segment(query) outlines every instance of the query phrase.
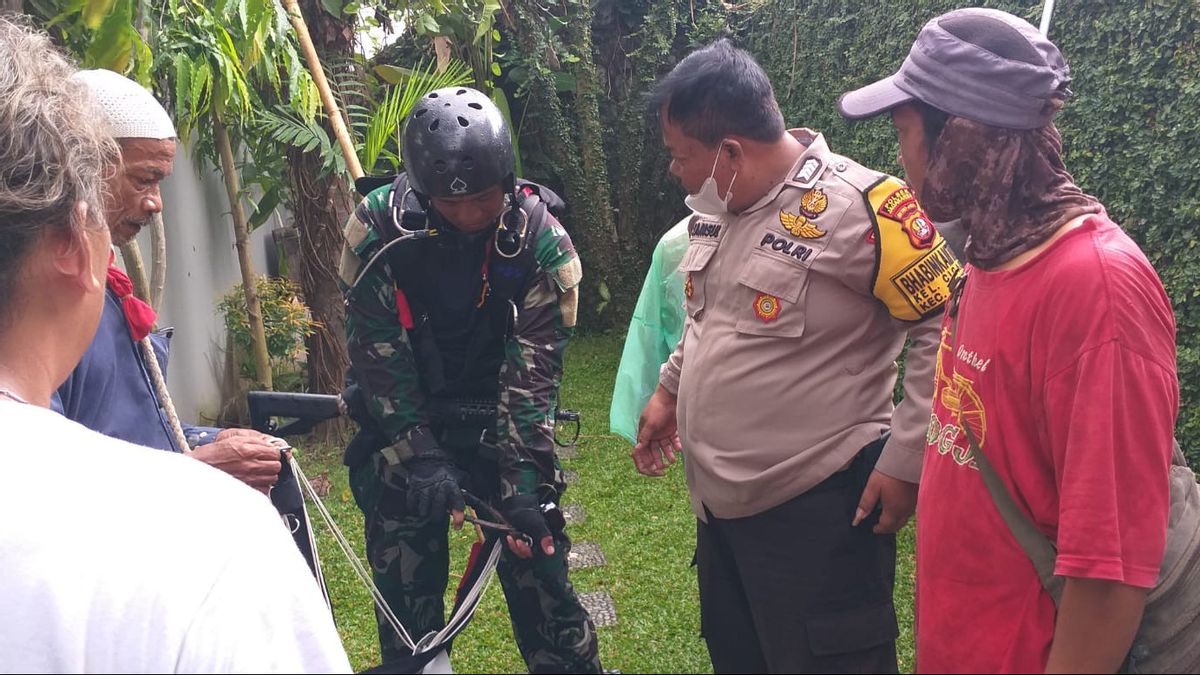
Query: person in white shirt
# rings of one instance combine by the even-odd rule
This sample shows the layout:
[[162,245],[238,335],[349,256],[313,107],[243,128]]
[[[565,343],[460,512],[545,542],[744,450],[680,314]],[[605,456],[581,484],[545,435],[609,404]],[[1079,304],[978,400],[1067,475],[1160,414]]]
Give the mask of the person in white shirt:
[[48,410],[51,396],[92,341],[103,303],[112,242],[103,215],[103,181],[119,160],[117,146],[95,122],[98,116],[84,87],[68,79],[74,70],[44,35],[0,17],[0,470],[7,479],[0,493],[0,667],[2,672],[350,672],[349,664],[320,591],[266,498],[220,471],[178,455],[158,452],[97,434]]

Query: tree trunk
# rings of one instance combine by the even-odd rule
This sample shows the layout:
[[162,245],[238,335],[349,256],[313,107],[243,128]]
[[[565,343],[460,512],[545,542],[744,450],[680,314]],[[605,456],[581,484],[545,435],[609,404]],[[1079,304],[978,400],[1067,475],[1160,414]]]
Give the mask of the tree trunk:
[[273,388],[269,356],[260,304],[256,286],[256,280],[250,261],[248,224],[241,202],[239,181],[228,130],[218,116],[214,115],[214,138],[219,153],[235,231],[235,238],[245,297],[252,341],[252,350],[258,384],[269,391]]
[[[288,181],[296,227],[299,232],[300,255],[298,262],[301,289],[318,328],[306,341],[308,390],[317,393],[338,393],[343,388],[349,363],[346,346],[344,305],[338,282],[338,267],[343,241],[341,227],[347,220],[356,202],[354,194],[343,176],[321,176],[322,160],[318,153],[306,153],[293,148],[288,153]],[[353,26],[324,12],[318,0],[302,0],[300,7],[318,58],[333,68],[343,67],[353,60]],[[336,424],[325,428],[326,437],[336,433]]]
[[288,182],[296,198],[294,212],[296,227],[299,232],[299,258],[296,265],[301,289],[312,316],[317,325],[314,333],[306,339],[308,391],[316,393],[336,393],[341,391],[349,362],[346,353],[344,303],[338,284],[338,265],[343,242],[341,231],[336,224],[345,222],[354,206],[351,196],[342,181],[332,177],[320,178],[321,158],[314,153],[305,153],[293,149],[288,152]]

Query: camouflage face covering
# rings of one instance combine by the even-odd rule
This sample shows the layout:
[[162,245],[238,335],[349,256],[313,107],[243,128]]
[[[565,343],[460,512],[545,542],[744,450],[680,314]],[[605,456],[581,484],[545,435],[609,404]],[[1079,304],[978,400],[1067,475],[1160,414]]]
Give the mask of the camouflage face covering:
[[984,269],[997,266],[1041,244],[1064,224],[1080,215],[1102,212],[1101,204],[1074,184],[1063,163],[1061,137],[1053,124],[1030,130],[1014,130],[995,127],[958,117],[950,117],[934,146],[920,200],[931,217],[940,222],[961,217],[963,226],[969,236],[965,257],[973,264]]

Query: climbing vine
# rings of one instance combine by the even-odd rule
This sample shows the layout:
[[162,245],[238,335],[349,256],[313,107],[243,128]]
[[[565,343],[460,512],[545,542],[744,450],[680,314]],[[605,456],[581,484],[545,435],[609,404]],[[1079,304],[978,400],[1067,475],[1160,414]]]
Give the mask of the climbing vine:
[[[1196,2],[1123,1],[1058,3],[1050,33],[1072,66],[1074,96],[1057,120],[1065,142],[1066,162],[1081,186],[1102,200],[1112,216],[1143,246],[1162,278],[1176,310],[1181,403],[1179,434],[1193,464],[1200,463],[1200,245],[1200,115],[1200,12]],[[914,0],[900,11],[895,3],[865,3],[852,0],[786,0],[761,3],[741,20],[737,33],[769,72],[788,123],[822,129],[835,150],[881,170],[896,172],[896,141],[887,120],[853,124],[842,121],[834,108],[838,94],[894,72],[924,21],[950,9],[979,4],[1004,9],[1039,24],[1042,1],[977,2]]]

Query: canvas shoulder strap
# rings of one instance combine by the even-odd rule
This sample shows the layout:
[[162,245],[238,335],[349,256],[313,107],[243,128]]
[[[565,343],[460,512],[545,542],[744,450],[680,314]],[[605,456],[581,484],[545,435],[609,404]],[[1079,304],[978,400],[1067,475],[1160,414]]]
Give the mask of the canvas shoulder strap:
[[[1043,534],[1018,506],[1004,483],[978,443],[969,425],[963,424],[962,428],[965,433],[979,473],[997,509],[1010,531],[1034,566],[1043,587],[1051,596],[1057,606],[1060,602],[1065,580],[1054,574],[1057,551],[1055,543]],[[958,276],[952,284],[953,290],[950,304],[951,322],[950,340],[953,353],[957,353],[957,337],[958,309],[966,279],[966,274]]]

